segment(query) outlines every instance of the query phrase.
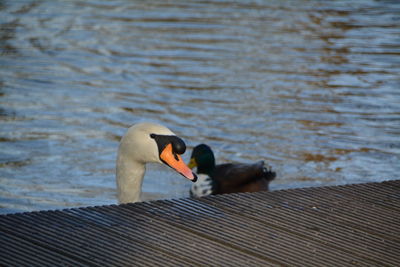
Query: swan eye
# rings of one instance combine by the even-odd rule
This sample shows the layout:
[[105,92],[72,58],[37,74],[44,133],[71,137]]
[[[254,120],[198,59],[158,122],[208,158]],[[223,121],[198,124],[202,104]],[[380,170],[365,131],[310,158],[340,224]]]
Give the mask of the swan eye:
[[171,143],[174,154],[183,154],[186,150],[186,146],[183,140],[180,138],[176,136],[172,135],[159,135],[153,133],[149,135],[151,136],[150,137],[155,140],[159,149],[160,154],[169,143],[170,145]]

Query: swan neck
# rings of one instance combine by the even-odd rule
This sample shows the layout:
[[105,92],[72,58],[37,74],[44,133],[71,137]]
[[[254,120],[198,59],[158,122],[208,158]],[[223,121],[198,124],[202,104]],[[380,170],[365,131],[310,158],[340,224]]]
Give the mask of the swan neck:
[[141,191],[145,169],[145,164],[143,163],[132,160],[128,160],[124,157],[120,155],[117,160],[116,176],[117,180],[118,200],[119,203],[125,203],[136,202],[140,201]]

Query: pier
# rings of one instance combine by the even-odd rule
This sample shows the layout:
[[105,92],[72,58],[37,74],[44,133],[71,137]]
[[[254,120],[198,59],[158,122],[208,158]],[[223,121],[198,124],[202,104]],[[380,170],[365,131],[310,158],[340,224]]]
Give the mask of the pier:
[[218,195],[194,199],[163,200],[130,204],[79,208],[51,211],[43,211],[4,215],[0,215],[0,265],[11,266],[204,266],[369,266],[400,266],[400,180],[377,183],[295,189],[265,192]]

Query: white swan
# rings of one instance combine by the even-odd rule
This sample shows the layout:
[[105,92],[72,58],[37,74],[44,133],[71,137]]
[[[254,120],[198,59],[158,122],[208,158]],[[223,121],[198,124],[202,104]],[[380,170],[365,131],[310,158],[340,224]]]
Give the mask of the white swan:
[[130,127],[122,138],[119,147],[116,165],[116,177],[119,203],[135,202],[140,201],[141,190],[143,179],[145,172],[145,163],[159,163],[167,165],[188,179],[194,182],[197,180],[197,177],[185,164],[180,155],[184,153],[186,149],[185,143],[171,131],[164,126],[153,123],[139,123]]

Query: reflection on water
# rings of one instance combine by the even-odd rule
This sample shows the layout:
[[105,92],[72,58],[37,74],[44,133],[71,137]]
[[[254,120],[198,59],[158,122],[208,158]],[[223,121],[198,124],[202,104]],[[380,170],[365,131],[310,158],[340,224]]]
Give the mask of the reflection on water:
[[[191,148],[202,141],[212,146],[219,161],[248,162],[264,158],[277,172],[279,177],[270,185],[272,190],[298,187],[353,183],[396,179],[400,170],[400,93],[399,89],[400,55],[400,4],[396,1],[326,1],[243,1],[239,3],[227,1],[93,1],[0,1],[0,120],[0,213],[115,203],[114,165],[118,140],[130,124],[144,119],[161,122],[183,137]],[[146,199],[186,197],[190,183],[161,165],[150,166],[143,189]]]

